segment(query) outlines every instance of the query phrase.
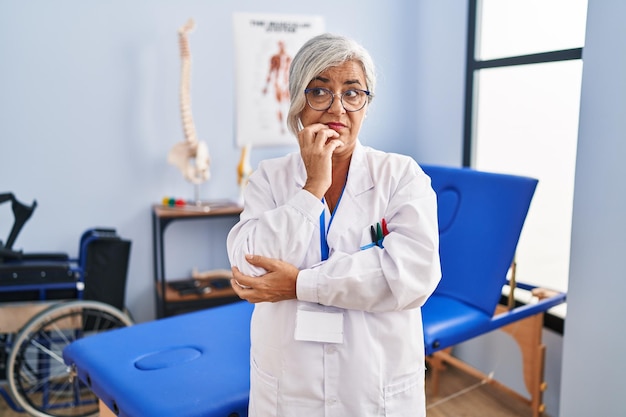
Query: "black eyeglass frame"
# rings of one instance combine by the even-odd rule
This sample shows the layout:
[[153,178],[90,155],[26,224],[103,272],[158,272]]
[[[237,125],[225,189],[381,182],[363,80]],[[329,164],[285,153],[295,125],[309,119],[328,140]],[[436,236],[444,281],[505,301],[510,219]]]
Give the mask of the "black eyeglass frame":
[[[340,96],[340,102],[342,106],[346,112],[356,112],[362,110],[365,106],[369,99],[373,96],[370,91],[366,90],[358,89],[349,89],[341,93],[337,94],[326,88],[322,87],[314,87],[310,88],[306,88],[304,91],[305,97],[307,103],[313,110],[318,111],[326,111],[331,108],[334,102],[335,96]],[[315,90],[322,90],[326,92],[331,96],[331,100],[329,104],[326,108],[322,109],[315,108],[309,101],[307,94]],[[354,91],[363,93],[367,96],[360,108],[353,110],[348,110],[343,102],[343,98],[345,94]]]

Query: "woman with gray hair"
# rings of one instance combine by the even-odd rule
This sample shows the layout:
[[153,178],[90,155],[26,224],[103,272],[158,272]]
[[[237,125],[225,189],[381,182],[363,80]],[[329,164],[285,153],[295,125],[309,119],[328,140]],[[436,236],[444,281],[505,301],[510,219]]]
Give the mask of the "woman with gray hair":
[[412,158],[380,151],[361,145],[358,134],[375,93],[375,69],[368,51],[351,39],[326,33],[309,40],[294,57],[290,70],[289,86],[291,101],[287,124],[298,140],[299,152],[261,162],[244,190],[245,204],[239,223],[229,233],[227,245],[233,272],[232,287],[241,298],[256,304],[251,323],[251,380],[249,413],[250,417],[385,416],[425,417],[424,351],[420,308],[440,281],[436,200],[429,178]]

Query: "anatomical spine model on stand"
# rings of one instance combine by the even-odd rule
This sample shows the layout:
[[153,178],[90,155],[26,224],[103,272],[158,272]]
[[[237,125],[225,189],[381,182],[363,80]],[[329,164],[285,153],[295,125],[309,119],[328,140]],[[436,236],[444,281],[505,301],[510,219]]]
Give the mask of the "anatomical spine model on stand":
[[180,50],[182,63],[181,72],[180,101],[182,121],[185,140],[174,145],[168,155],[168,162],[178,168],[183,174],[185,179],[195,185],[195,196],[196,204],[200,204],[199,193],[199,185],[210,179],[210,159],[208,145],[203,141],[198,140],[192,116],[190,91],[191,77],[191,56],[188,38],[188,34],[195,26],[193,19],[189,19],[187,23],[178,30]]

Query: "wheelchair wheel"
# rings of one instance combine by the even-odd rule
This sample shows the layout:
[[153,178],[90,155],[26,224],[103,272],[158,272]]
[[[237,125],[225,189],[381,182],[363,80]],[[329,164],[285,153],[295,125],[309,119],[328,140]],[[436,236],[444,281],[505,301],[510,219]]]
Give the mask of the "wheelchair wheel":
[[28,321],[16,336],[7,363],[7,376],[10,390],[16,402],[29,414],[36,417],[94,416],[98,414],[98,400],[91,390],[74,375],[71,368],[64,363],[62,355],[63,349],[75,340],[112,329],[128,326],[132,324],[128,316],[112,306],[100,302],[78,300],[54,305],[36,315]]

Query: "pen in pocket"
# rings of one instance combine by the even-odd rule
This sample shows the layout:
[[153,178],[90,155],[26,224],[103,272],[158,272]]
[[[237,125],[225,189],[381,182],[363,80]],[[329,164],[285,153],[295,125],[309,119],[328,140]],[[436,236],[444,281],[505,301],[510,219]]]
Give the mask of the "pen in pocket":
[[370,224],[370,233],[371,243],[365,245],[360,247],[361,250],[368,249],[372,247],[377,246],[383,249],[383,240],[385,236],[389,233],[387,228],[387,224],[384,218],[380,222],[376,223],[376,226]]

